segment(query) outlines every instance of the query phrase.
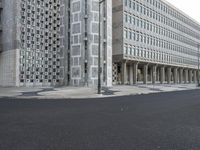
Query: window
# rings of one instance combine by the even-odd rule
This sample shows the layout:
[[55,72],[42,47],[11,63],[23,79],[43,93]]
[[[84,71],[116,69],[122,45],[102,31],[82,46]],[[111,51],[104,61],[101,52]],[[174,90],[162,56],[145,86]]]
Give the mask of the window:
[[128,6],[128,0],[125,0],[125,6]]
[[133,7],[132,6],[132,2],[133,1],[129,0],[129,8]]
[[128,14],[125,14],[125,22],[128,23]]
[[129,38],[131,41],[132,37],[132,33],[129,29]]

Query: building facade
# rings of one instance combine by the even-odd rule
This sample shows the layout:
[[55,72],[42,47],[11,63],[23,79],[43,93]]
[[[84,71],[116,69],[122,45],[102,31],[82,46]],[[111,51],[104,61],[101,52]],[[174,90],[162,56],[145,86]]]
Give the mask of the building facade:
[[113,0],[113,83],[118,84],[136,84],[141,82],[145,84],[150,83],[176,83],[196,83],[199,77],[198,66],[198,57],[199,53],[198,46],[200,43],[200,25],[195,21],[179,10],[164,0]]
[[[70,64],[69,68],[70,76],[70,85],[80,85],[84,86],[91,85],[97,85],[98,77],[98,57],[99,35],[99,0],[68,0],[70,8],[69,7],[70,14],[69,12],[70,24],[69,30],[70,36],[69,34],[70,43],[69,47],[70,57]],[[103,85],[112,86],[112,0],[106,0],[101,6],[100,10],[101,14],[100,13],[101,23],[101,55],[102,81]]]
[[179,10],[163,0],[106,0],[101,4],[99,13],[99,0],[0,0],[0,86],[60,86],[64,85],[81,86],[92,86],[97,85],[98,77],[98,58],[99,36],[99,16],[100,20],[101,74],[101,79],[104,86],[111,86],[112,83],[117,84],[157,83],[196,83],[199,78],[198,65],[198,46],[200,42],[200,25],[195,21]]
[[42,86],[59,85],[63,79],[61,75],[62,71],[61,62],[63,46],[62,40],[64,33],[61,32],[61,27],[64,26],[61,21],[65,14],[61,14],[61,7],[63,7],[61,1],[49,0],[3,0],[2,3],[3,10],[1,15],[2,17],[2,24],[1,47],[2,51],[0,55],[0,84],[3,86]]
[[[98,0],[14,0],[1,0],[0,7],[1,18],[0,39],[1,44],[0,53],[0,86],[58,86],[63,85],[86,86],[92,86],[96,84],[97,80],[97,70],[98,32],[98,21],[99,13]],[[105,85],[112,86],[112,1],[108,0],[101,7],[101,28],[102,30],[101,45],[102,58],[101,56],[102,72],[102,81]]]

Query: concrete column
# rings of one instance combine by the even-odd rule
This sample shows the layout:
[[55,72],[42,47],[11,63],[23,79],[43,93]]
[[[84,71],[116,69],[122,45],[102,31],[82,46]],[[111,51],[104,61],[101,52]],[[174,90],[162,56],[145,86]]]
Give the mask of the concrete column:
[[148,81],[151,81],[152,83],[153,79],[153,70],[154,69],[150,68],[150,77],[148,74]]
[[189,83],[188,82],[188,70],[186,69],[184,70],[185,76],[184,81],[185,79],[185,84]]
[[160,73],[161,77],[160,80],[162,85],[163,83],[164,85],[165,79],[165,67],[161,67],[160,71],[161,75]]
[[157,71],[156,76],[156,81],[160,81],[160,69],[158,69],[158,66],[156,70],[157,70],[156,73]]
[[200,78],[200,71],[197,70],[197,83],[199,83],[200,81],[199,82]]
[[189,83],[192,83],[192,77],[193,79],[192,71],[193,70],[189,70]]
[[130,65],[129,69],[130,67],[129,73],[130,81],[130,85],[133,85],[133,64],[130,64]]
[[127,63],[126,62],[122,62],[122,76],[121,74],[122,78],[122,84],[127,84]]
[[177,68],[174,68],[173,72],[174,78],[174,84],[178,84],[178,73]]
[[180,78],[179,73],[179,69],[177,69],[177,84],[179,84],[179,79],[180,81],[179,76]]
[[193,82],[196,83],[197,83],[197,74],[196,70],[193,70]]
[[183,80],[183,70],[184,69],[180,68],[179,73],[179,83],[182,84]]
[[152,68],[152,83],[155,84],[156,83],[156,79],[157,71],[156,73],[157,69],[157,66],[155,64]]
[[137,84],[137,80],[138,72],[138,63],[134,63],[133,66],[133,84]]
[[171,82],[171,67],[167,68],[167,83],[170,84]]
[[144,65],[143,68],[143,83],[146,84],[147,84],[148,78],[148,65]]

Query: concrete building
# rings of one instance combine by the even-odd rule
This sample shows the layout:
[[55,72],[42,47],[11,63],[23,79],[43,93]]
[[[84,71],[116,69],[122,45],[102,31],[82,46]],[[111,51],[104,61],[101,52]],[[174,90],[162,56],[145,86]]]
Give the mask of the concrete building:
[[[0,35],[1,48],[0,49],[0,86],[55,86],[59,85],[92,86],[96,84],[97,80],[97,69],[98,34],[98,17],[99,15],[98,0],[1,0],[0,7],[1,18]],[[102,80],[105,85],[112,86],[112,0],[108,0],[102,5],[101,16],[101,23],[102,35],[101,40],[102,50]]]
[[100,16],[101,40],[101,78],[103,86],[110,86],[113,84],[137,84],[139,81],[145,84],[150,83],[195,83],[199,77],[199,73],[197,69],[198,59],[198,46],[200,42],[200,25],[185,14],[165,1],[161,0],[106,0],[101,6],[99,15],[99,0],[0,0],[0,7],[0,86],[58,86],[62,85],[85,86],[97,86],[98,77],[99,16]]
[[0,66],[0,86],[43,86],[58,85],[62,82],[63,78],[61,76],[62,71],[61,68],[62,49],[63,45],[62,40],[64,33],[65,32],[61,33],[61,26],[64,26],[60,20],[65,16],[61,13],[62,1],[48,0],[2,0],[2,9],[1,13],[2,19],[1,43]]
[[164,0],[113,0],[113,83],[118,84],[136,84],[141,82],[145,84],[150,83],[176,83],[174,84],[183,83],[196,83],[199,77],[198,68],[198,46],[200,43],[200,25],[188,16]]
[[[70,43],[69,48],[70,60],[69,64],[70,80],[70,84],[78,86],[97,85],[98,77],[98,62],[99,30],[98,31],[99,23],[99,0],[68,0],[69,6],[69,12],[70,24],[68,29],[70,34],[69,35]],[[101,16],[100,14],[101,20],[101,53],[102,81],[103,85],[112,86],[112,0],[106,0],[101,6]]]

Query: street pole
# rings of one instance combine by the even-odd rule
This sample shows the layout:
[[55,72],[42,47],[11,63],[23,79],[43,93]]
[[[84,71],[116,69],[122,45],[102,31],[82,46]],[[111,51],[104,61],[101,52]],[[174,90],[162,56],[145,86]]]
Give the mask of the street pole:
[[99,1],[99,39],[98,54],[98,94],[101,94],[101,4],[106,0],[103,0]]
[[199,70],[200,72],[199,68],[200,70],[200,45],[198,45],[198,74],[197,72],[198,78],[198,87],[200,87],[200,77],[199,79],[200,75],[199,72],[200,74]]

